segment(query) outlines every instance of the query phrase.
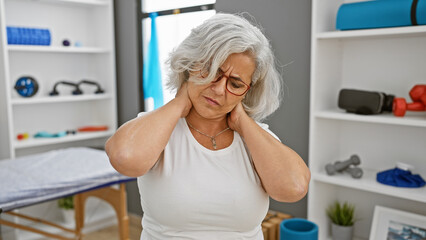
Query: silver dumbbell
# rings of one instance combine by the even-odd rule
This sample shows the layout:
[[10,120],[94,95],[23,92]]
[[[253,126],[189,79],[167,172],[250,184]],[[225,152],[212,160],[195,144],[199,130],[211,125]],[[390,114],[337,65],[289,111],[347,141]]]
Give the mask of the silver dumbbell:
[[352,165],[358,166],[361,162],[359,157],[357,156],[359,155],[352,155],[350,158],[350,159],[340,162],[342,161],[336,161],[336,162],[332,164],[330,163],[325,166],[326,171],[328,175],[333,175],[337,172],[341,172],[345,170],[351,166]]

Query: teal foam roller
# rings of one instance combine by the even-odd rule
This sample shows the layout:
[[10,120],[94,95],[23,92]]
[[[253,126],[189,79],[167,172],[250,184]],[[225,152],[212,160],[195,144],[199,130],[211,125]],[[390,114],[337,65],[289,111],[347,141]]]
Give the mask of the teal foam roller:
[[359,2],[342,4],[339,8],[336,20],[336,29],[341,30],[347,30],[366,29],[377,28],[398,27],[418,25],[426,25],[426,0],[375,0],[373,1]]

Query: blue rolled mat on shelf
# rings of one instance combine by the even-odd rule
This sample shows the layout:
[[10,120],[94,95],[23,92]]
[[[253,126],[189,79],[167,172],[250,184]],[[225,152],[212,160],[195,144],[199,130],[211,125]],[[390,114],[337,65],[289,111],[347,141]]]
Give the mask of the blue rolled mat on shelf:
[[51,37],[50,30],[48,29],[35,28],[15,27],[7,26],[6,31],[7,29],[7,36],[8,44],[11,45],[43,45],[47,46],[51,44]]
[[426,0],[372,0],[374,1],[359,2],[342,4],[339,8],[336,20],[336,29],[341,30],[370,29],[375,28],[400,27],[405,26],[422,25],[426,25]]

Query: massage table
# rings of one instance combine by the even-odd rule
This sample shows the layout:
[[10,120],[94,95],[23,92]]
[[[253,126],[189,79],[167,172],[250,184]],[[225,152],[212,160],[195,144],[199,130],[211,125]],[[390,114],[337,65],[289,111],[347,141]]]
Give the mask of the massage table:
[[[32,232],[56,239],[82,239],[82,229],[84,225],[84,207],[87,197],[97,197],[111,204],[116,213],[121,240],[129,240],[128,221],[126,198],[125,183],[136,179],[124,176],[115,171],[110,164],[105,151],[82,147],[55,150],[43,153],[26,156],[13,159],[0,160],[0,216],[6,214],[51,226],[73,234],[73,238],[66,237],[6,220],[0,218],[0,224],[15,228]],[[18,213],[13,210],[72,195],[74,195],[75,229],[70,229],[54,223]]]

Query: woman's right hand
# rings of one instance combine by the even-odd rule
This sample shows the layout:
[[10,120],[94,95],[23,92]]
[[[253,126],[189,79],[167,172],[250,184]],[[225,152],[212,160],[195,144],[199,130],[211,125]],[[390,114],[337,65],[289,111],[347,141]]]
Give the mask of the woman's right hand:
[[177,92],[176,97],[175,95],[175,100],[179,102],[179,105],[180,103],[182,107],[182,111],[181,118],[182,118],[186,117],[189,113],[191,108],[192,108],[192,103],[189,97],[188,92],[188,82],[184,82],[181,86]]

